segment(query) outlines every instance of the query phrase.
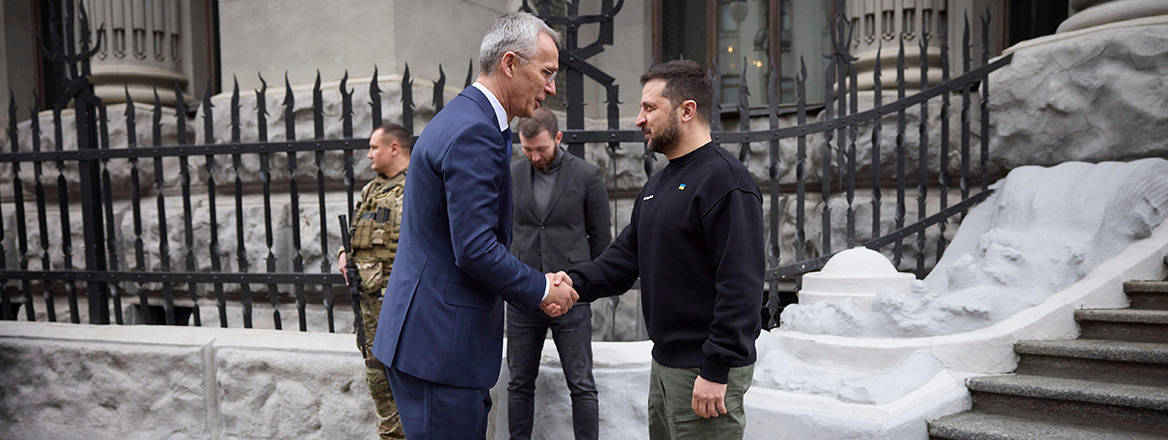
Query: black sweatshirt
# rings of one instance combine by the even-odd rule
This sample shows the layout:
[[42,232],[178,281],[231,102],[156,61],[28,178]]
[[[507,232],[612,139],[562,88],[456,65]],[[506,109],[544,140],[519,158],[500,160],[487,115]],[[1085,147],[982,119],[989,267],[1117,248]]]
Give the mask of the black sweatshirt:
[[760,333],[763,280],[765,268],[762,201],[758,185],[743,165],[722,148],[710,143],[669,162],[665,168],[650,177],[635,201],[630,221],[611,246],[592,262],[579,264],[568,270],[581,301],[625,293],[640,275],[643,310],[649,336],[654,342],[652,358],[664,366],[676,368],[700,368],[702,377],[714,382],[726,383],[730,368],[753,364],[756,359],[755,341]]

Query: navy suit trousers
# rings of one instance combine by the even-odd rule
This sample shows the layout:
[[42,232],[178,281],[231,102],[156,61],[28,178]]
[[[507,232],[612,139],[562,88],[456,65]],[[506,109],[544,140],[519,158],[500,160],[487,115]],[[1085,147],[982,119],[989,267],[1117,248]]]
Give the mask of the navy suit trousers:
[[492,405],[488,389],[456,387],[427,381],[405,373],[393,367],[386,367],[387,376],[396,401],[407,440],[485,440],[489,412]]

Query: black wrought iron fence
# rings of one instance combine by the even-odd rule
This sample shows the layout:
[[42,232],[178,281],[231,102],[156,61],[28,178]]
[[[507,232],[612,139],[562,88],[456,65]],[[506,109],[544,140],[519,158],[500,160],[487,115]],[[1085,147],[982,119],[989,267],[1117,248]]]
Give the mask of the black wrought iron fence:
[[[333,179],[325,175],[326,162],[342,160],[344,203],[351,217],[356,186],[353,151],[366,149],[368,139],[354,136],[353,91],[347,87],[348,75],[339,84],[341,138],[327,139],[321,81],[318,74],[312,93],[313,138],[296,140],[295,95],[286,77],[283,104],[284,140],[269,141],[266,81],[256,91],[254,142],[243,142],[242,106],[238,84],[232,89],[228,111],[230,142],[216,143],[214,118],[223,116],[207,93],[201,104],[203,144],[188,142],[186,98],[177,83],[174,88],[176,143],[165,146],[162,102],[155,90],[149,145],[141,145],[136,133],[138,107],[126,92],[125,118],[126,146],[110,145],[108,107],[94,95],[88,72],[89,27],[81,9],[81,51],[71,49],[72,35],[63,35],[49,57],[66,65],[67,96],[52,104],[54,151],[42,151],[37,106],[29,113],[30,151],[22,150],[16,102],[10,97],[8,129],[11,153],[0,153],[0,163],[11,166],[11,205],[0,205],[14,208],[16,254],[4,248],[6,227],[0,230],[0,307],[2,318],[36,320],[36,295],[40,294],[48,320],[56,320],[55,296],[62,291],[68,301],[70,322],[81,322],[79,296],[87,296],[91,323],[117,322],[185,324],[176,307],[176,296],[184,293],[191,304],[189,323],[202,326],[200,287],[211,290],[220,326],[229,326],[228,304],[238,301],[243,327],[253,327],[254,304],[267,299],[275,328],[282,328],[281,309],[295,306],[299,331],[307,330],[307,304],[319,302],[326,314],[328,331],[335,331],[334,310],[343,280],[331,267],[328,229]],[[943,231],[935,244],[937,259],[944,252],[946,223],[988,196],[989,124],[989,73],[1011,62],[1008,55],[990,63],[988,51],[981,54],[981,67],[972,68],[968,19],[962,37],[962,74],[951,79],[945,30],[940,35],[942,83],[928,84],[928,35],[920,35],[920,91],[908,95],[903,38],[898,49],[895,102],[882,103],[880,56],[875,57],[873,108],[859,110],[857,70],[848,48],[851,29],[839,6],[831,31],[832,49],[824,76],[827,101],[817,121],[811,122],[805,91],[808,75],[804,66],[796,79],[795,123],[783,127],[776,90],[779,79],[773,64],[770,69],[765,129],[752,128],[746,81],[739,84],[738,131],[723,131],[720,107],[712,108],[713,139],[724,146],[738,144],[739,159],[749,164],[754,142],[767,144],[768,252],[767,272],[769,317],[778,317],[780,282],[820,268],[836,251],[857,245],[890,252],[897,267],[902,267],[904,240],[915,240],[916,254],[913,270],[924,275],[927,227]],[[567,39],[560,58],[566,77],[568,115],[564,141],[579,155],[586,144],[602,144],[611,157],[625,144],[641,145],[646,177],[656,166],[639,130],[620,130],[616,81],[586,61],[612,42],[612,19],[624,2],[603,1],[601,14],[580,17],[573,1],[564,17],[541,11],[548,22],[566,27]],[[301,184],[315,184],[320,270],[306,268],[301,226]],[[584,130],[582,91],[584,76],[600,82],[608,92],[607,130]],[[172,267],[167,218],[171,176],[177,173],[183,248],[180,267]],[[248,217],[243,203],[248,194],[243,162],[258,159],[262,219]],[[895,114],[895,178],[884,177],[881,121]],[[81,204],[85,268],[73,267],[71,205]],[[961,99],[960,163],[950,163],[950,100]],[[407,66],[401,78],[401,123],[413,133],[413,84]],[[783,197],[794,198],[793,255],[782,255]],[[832,197],[844,194],[845,246],[832,242]],[[858,233],[855,195],[871,190],[872,225],[867,234]],[[263,267],[249,259],[248,250],[257,247],[244,232],[245,225],[263,222]],[[382,94],[376,69],[369,86],[371,129],[382,121]],[[972,94],[979,93],[980,139],[977,158],[980,176],[973,175]],[[65,148],[62,113],[72,100],[77,133],[77,149]],[[882,190],[896,189],[895,225],[889,230],[881,223]],[[928,143],[930,100],[940,100],[940,145]],[[917,152],[907,151],[907,110],[919,109]],[[276,233],[290,234],[290,267],[280,271],[276,248]],[[116,194],[127,194],[131,228],[114,225]],[[283,197],[285,188],[292,222],[285,226],[274,222],[273,197]],[[575,36],[579,26],[602,23],[597,42],[581,48]],[[443,108],[446,77],[440,66],[431,105],[435,112]],[[193,199],[208,211],[206,237],[196,235]],[[870,129],[871,150],[867,158],[856,156],[862,126]],[[225,196],[234,200],[234,214],[222,219],[215,202]],[[136,291],[137,317],[123,317],[123,302]],[[157,262],[147,258],[149,233],[157,230]],[[783,163],[783,140],[794,140],[794,163]],[[809,179],[807,164],[817,154],[821,170],[817,181]],[[915,188],[916,221],[906,218],[909,190]],[[820,238],[808,239],[809,217],[819,216]],[[149,195],[154,195],[155,225],[144,222]],[[939,210],[926,212],[930,189],[938,192]],[[235,263],[222,261],[223,245],[234,246]],[[220,222],[234,223],[234,236],[220,237]],[[793,166],[794,186],[781,183],[781,173]],[[809,212],[807,205],[813,194],[822,202],[819,212]],[[46,166],[56,169],[56,185],[46,185]],[[961,198],[951,204],[948,195],[951,184],[960,188]],[[26,212],[28,179],[36,215]],[[60,213],[54,226],[47,213],[54,201]],[[32,224],[37,227],[37,250],[28,245]],[[50,227],[61,229],[58,243],[50,243]],[[217,176],[232,179],[225,192]],[[65,10],[63,23],[72,23],[72,10]],[[32,164],[31,176],[21,170],[23,164]],[[110,178],[128,169],[128,179]],[[473,67],[469,65],[465,84],[472,81]],[[142,183],[143,174],[152,174],[152,182]],[[160,317],[152,316],[153,307],[161,307]],[[860,175],[866,159],[869,175]]]
[[[747,81],[739,82],[737,110],[739,122],[738,132],[724,131],[717,86],[710,120],[713,140],[724,147],[738,143],[740,161],[750,164],[752,142],[768,143],[767,191],[769,203],[767,233],[768,325],[778,325],[777,318],[782,305],[780,282],[819,269],[838,251],[859,246],[890,253],[895,267],[926,275],[926,229],[935,228],[940,231],[934,244],[938,261],[948,244],[945,238],[948,220],[959,217],[990,194],[989,74],[1011,62],[1012,54],[990,61],[989,51],[989,10],[982,15],[980,68],[972,68],[969,19],[965,17],[961,42],[962,74],[951,78],[948,29],[942,24],[939,36],[941,83],[929,84],[929,33],[919,33],[919,91],[909,95],[903,35],[898,41],[895,85],[896,101],[883,103],[880,47],[874,61],[872,108],[859,110],[858,72],[849,49],[854,24],[845,19],[843,0],[838,1],[831,31],[831,52],[824,76],[826,102],[817,121],[809,122],[806,89],[808,73],[803,62],[795,81],[797,97],[795,125],[782,126],[777,92],[779,76],[771,62],[767,93],[767,129],[752,129]],[[781,255],[782,223],[781,198],[791,189],[780,180],[784,166],[795,168],[793,256]],[[644,142],[640,130],[572,130],[565,131],[565,142]],[[891,183],[883,174],[882,119],[895,115],[895,177]],[[855,197],[860,190],[871,191],[871,226],[867,240],[859,241]],[[843,192],[845,199],[845,246],[832,242],[832,197]],[[959,163],[951,163],[950,121],[951,99],[960,98]],[[889,229],[881,224],[882,189],[896,189],[894,226]],[[908,151],[906,111],[918,108],[918,138],[916,155]],[[939,101],[940,127],[939,146],[929,145],[930,101]],[[808,214],[819,216],[820,235],[815,254],[809,253]],[[862,126],[870,129],[870,157],[857,157],[856,143]],[[809,182],[819,184],[818,196],[822,206],[818,213],[808,212]],[[793,139],[796,143],[795,163],[783,163],[780,142]],[[819,154],[821,170],[816,182],[807,177],[808,154]],[[979,145],[972,146],[974,94],[978,93]],[[904,267],[904,241],[915,240],[915,260],[912,267]],[[911,189],[916,189],[917,218],[913,221],[905,217]],[[644,168],[647,175],[653,173],[656,157],[644,146]],[[939,199],[939,209],[930,214],[926,209],[931,189]],[[950,203],[949,192],[954,185],[960,189],[960,200]],[[862,176],[857,168],[866,158],[869,176]],[[721,73],[712,69],[713,84],[718,84]],[[975,147],[978,175],[973,174]],[[915,172],[908,167],[910,159],[916,166]],[[953,167],[960,169],[956,176],[950,174]],[[928,159],[937,148],[935,162]],[[747,76],[745,62],[741,77]],[[814,138],[820,145],[808,145]],[[610,127],[616,119],[609,115]],[[979,182],[980,190],[971,187]]]

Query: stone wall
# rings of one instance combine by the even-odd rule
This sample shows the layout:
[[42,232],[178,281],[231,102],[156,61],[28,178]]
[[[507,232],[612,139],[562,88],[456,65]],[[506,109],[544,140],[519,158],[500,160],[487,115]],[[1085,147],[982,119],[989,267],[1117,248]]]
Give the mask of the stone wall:
[[[364,379],[364,367],[351,334],[328,334],[238,329],[113,326],[12,322],[0,323],[0,438],[74,438],[83,433],[92,438],[172,438],[176,439],[293,438],[372,438],[375,434],[375,417]],[[646,414],[644,397],[633,400],[623,398],[633,389],[637,395],[647,388],[649,342],[625,344],[597,343],[596,375],[601,395],[602,435],[607,438],[633,438],[642,435]],[[543,411],[566,410],[569,402],[552,341],[548,342],[537,398]],[[489,438],[506,438],[506,388],[502,385],[492,390],[493,405]],[[539,428],[553,437],[570,429],[570,417],[559,413]],[[508,376],[504,367],[499,384],[505,384]]]
[[[373,408],[363,379],[364,365],[357,353],[353,336],[255,330],[23,323],[0,321],[0,437],[7,439],[42,438],[216,438],[371,438],[374,434]],[[892,370],[852,370],[833,366],[833,373],[844,379],[818,389],[822,365],[803,364],[781,372],[801,383],[774,388],[773,368],[755,368],[755,381],[745,400],[748,424],[744,438],[843,438],[906,439],[926,437],[924,421],[969,408],[968,392],[960,381],[943,372],[921,387],[906,386],[897,397],[875,404],[836,399],[829,390],[841,386],[869,390],[874,378],[902,384],[920,379]],[[621,343],[593,342],[593,373],[597,381],[600,438],[625,439],[646,438],[651,341]],[[571,438],[570,398],[553,340],[545,342],[535,396],[535,438]],[[507,439],[507,368],[501,368],[499,380],[490,392],[493,403],[486,439]],[[760,362],[777,349],[778,336],[765,331],[758,340]]]
[[3,322],[0,326],[0,377],[0,438],[74,438],[82,434],[92,438],[371,438],[375,432],[374,414],[365,383],[363,365],[351,335],[300,334],[254,330],[192,329],[153,327],[111,326]]
[[1007,168],[1030,164],[1048,166],[1071,160],[1094,162],[1109,160],[1130,160],[1168,155],[1168,82],[1163,80],[1168,73],[1168,15],[1158,15],[1096,26],[1026,41],[1006,50],[1014,54],[1012,64],[990,75],[991,109],[994,114],[993,137],[1000,147],[995,154]]

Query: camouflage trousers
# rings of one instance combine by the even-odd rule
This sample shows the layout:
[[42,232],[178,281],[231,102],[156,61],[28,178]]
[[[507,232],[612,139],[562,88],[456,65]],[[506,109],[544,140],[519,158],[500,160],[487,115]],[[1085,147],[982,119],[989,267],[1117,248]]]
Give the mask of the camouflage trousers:
[[380,439],[406,439],[394,399],[382,364],[372,356],[372,345],[377,326],[382,303],[381,298],[366,293],[362,293],[360,302],[363,328],[366,342],[365,347],[358,347],[364,357],[366,366],[366,378],[375,407],[378,420],[378,434]]

